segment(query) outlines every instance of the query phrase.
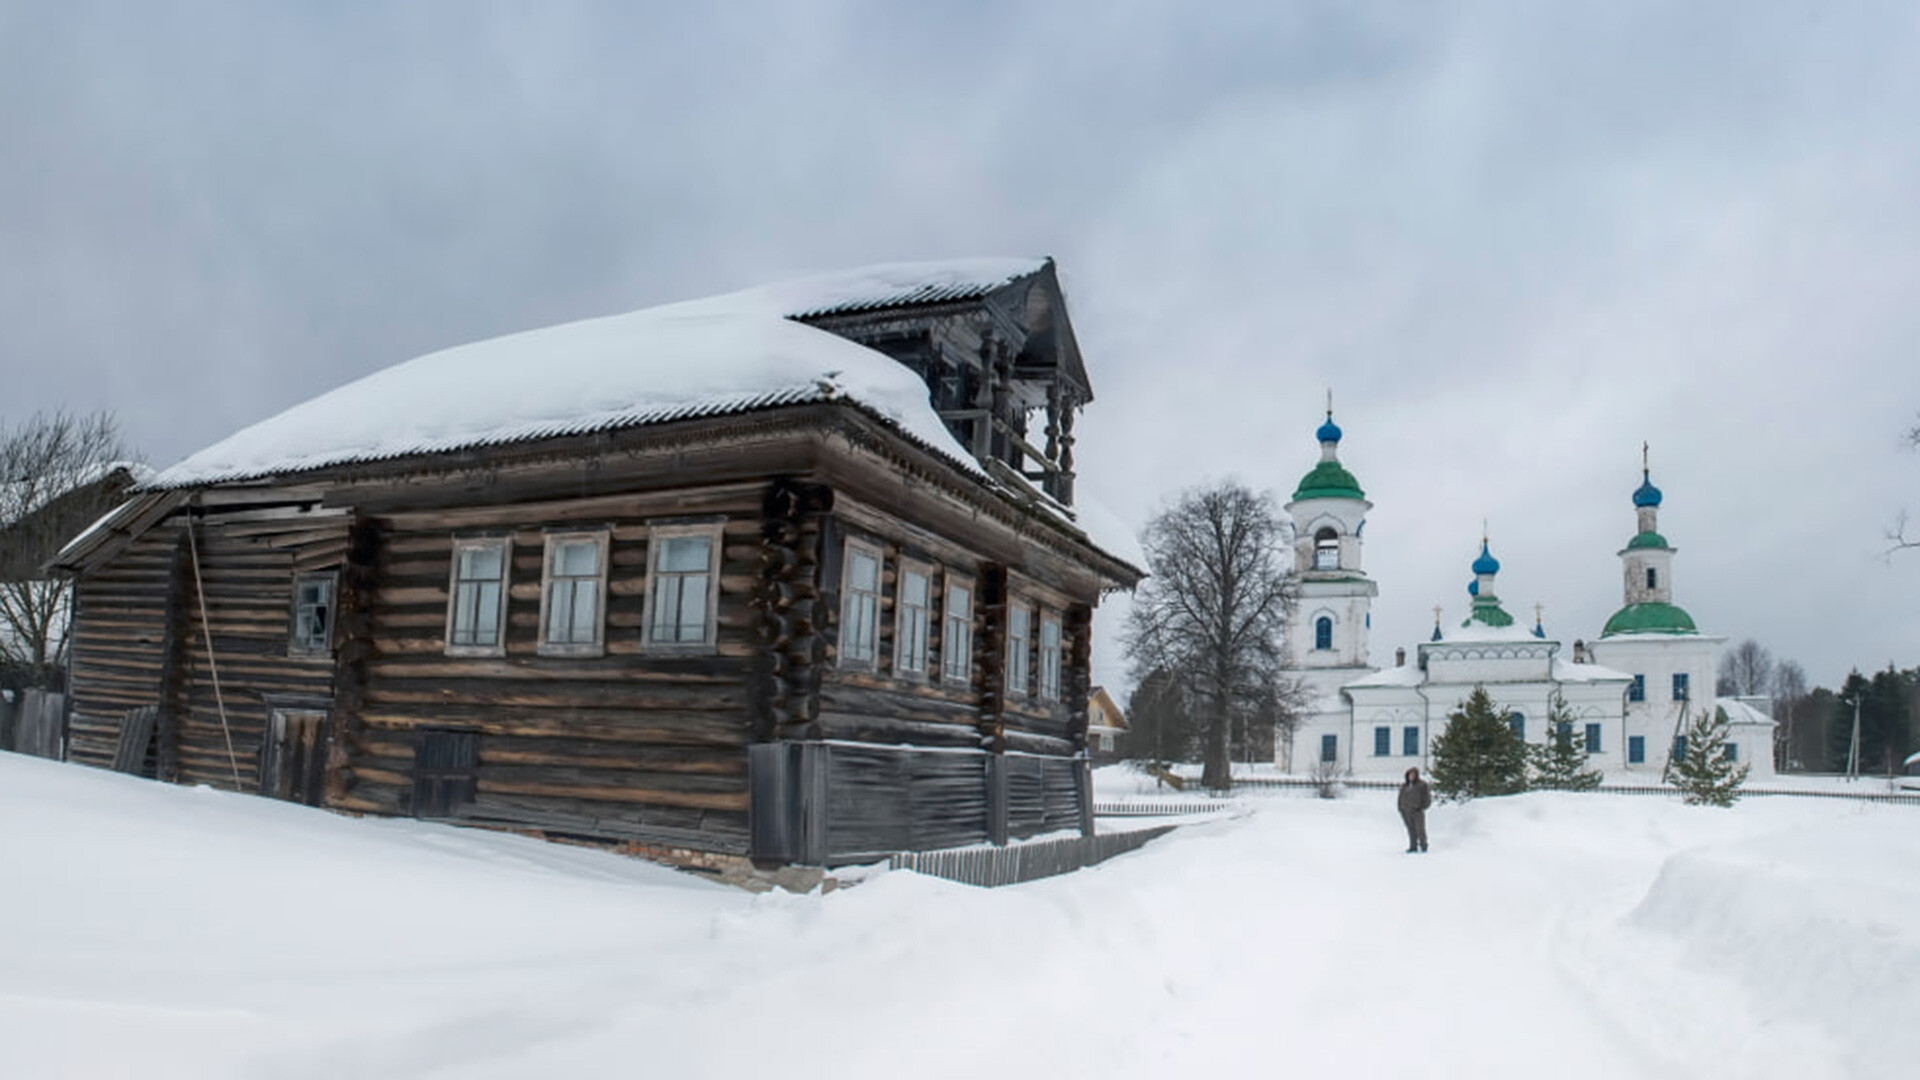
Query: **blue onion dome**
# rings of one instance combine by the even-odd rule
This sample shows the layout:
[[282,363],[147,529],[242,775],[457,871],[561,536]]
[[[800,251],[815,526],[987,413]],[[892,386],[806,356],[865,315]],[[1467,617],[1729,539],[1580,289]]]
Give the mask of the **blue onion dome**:
[[1479,594],[1479,584],[1477,579],[1468,582],[1467,590],[1470,596],[1477,597]]
[[1633,504],[1636,508],[1657,507],[1661,505],[1663,496],[1660,489],[1651,484],[1649,476],[1643,472],[1643,482],[1634,492],[1632,498]]
[[1471,566],[1472,572],[1477,575],[1496,575],[1500,569],[1500,562],[1491,555],[1487,541],[1483,540],[1482,550]]
[[1342,429],[1334,423],[1329,412],[1327,419],[1316,431],[1316,439],[1323,443],[1338,443],[1342,437]]

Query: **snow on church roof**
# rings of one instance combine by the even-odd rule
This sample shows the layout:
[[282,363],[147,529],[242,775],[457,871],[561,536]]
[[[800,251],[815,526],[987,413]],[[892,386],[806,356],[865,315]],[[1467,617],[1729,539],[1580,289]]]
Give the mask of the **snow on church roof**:
[[880,352],[792,320],[796,317],[974,298],[1046,268],[1049,260],[997,258],[879,265],[508,335],[431,353],[382,370],[295,406],[185,458],[143,485],[147,489],[176,488],[789,405],[836,400],[857,404],[976,475],[980,466],[951,436],[931,405],[926,384],[913,372]]

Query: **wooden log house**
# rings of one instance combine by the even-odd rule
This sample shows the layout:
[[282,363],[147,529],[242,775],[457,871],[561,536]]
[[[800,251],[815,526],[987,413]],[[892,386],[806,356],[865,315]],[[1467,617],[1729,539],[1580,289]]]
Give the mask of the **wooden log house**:
[[148,774],[362,813],[442,819],[595,842],[686,865],[826,865],[1092,826],[1086,738],[1091,613],[1105,591],[1132,588],[1141,572],[1090,539],[1073,512],[1073,417],[1093,397],[1050,259],[883,266],[478,343],[404,363],[269,419],[163,472],[59,555],[56,566],[76,577],[71,757],[94,766],[144,759]]

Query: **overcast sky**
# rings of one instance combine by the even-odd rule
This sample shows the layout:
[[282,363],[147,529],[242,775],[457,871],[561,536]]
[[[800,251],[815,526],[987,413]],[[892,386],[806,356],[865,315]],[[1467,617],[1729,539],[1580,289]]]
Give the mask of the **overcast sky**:
[[[1228,476],[1285,497],[1313,461],[1324,392],[1333,388],[1347,461],[1374,502],[1364,558],[1379,583],[1373,659],[1427,636],[1435,603],[1458,622],[1484,519],[1504,568],[1497,591],[1521,618],[1542,602],[1553,637],[1593,637],[1621,600],[1617,551],[1631,535],[1642,440],[1650,441],[1678,600],[1708,633],[1757,638],[1831,687],[1852,667],[1920,664],[1920,551],[1885,559],[1885,534],[1904,505],[1920,515],[1920,457],[1903,446],[1920,397],[1920,9],[1909,3],[1690,4],[1134,3],[94,4],[0,0],[0,421],[42,408],[112,409],[147,458],[160,466],[311,395],[418,353],[508,332],[866,262],[989,254],[1056,256],[1097,395],[1081,425],[1081,491],[1135,527],[1179,488]],[[1124,682],[1107,615],[1095,676]]]

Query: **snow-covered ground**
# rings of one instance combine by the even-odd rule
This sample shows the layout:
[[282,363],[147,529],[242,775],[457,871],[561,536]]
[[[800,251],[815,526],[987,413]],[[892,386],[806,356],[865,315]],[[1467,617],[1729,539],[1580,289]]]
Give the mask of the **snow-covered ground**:
[[749,895],[602,853],[403,821],[357,821],[264,800],[177,788],[0,753],[0,1077],[61,1077],[1081,1077],[1258,1076],[1909,1077],[1918,1068],[1912,1031],[1920,1010],[1920,808],[1806,799],[1755,799],[1723,812],[1650,797],[1535,795],[1435,809],[1430,856],[1405,856],[1390,793],[1364,791],[1335,802],[1275,793],[1084,873],[991,892],[896,872],[829,895]]

